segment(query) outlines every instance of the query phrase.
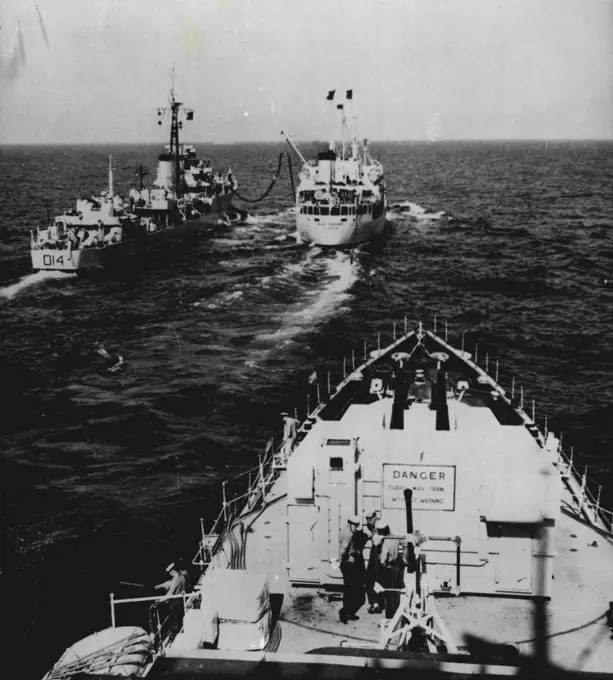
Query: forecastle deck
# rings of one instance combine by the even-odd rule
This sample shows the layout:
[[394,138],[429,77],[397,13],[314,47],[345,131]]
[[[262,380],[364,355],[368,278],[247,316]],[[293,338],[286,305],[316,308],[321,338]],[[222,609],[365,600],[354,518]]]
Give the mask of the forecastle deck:
[[[341,584],[338,534],[350,514],[376,509],[397,536],[405,533],[401,491],[406,485],[414,488],[414,529],[430,539],[423,544],[428,576],[444,625],[460,649],[474,646],[474,639],[516,645],[521,655],[531,655],[535,648],[534,597],[544,593],[549,599],[545,635],[552,663],[568,668],[606,672],[613,668],[613,642],[604,620],[613,587],[613,543],[604,526],[580,508],[560,460],[556,439],[538,434],[523,411],[507,400],[502,390],[464,355],[431,360],[436,351],[451,349],[432,335],[419,342],[406,337],[352,373],[312,416],[286,461],[281,460],[270,486],[265,489],[265,503],[245,510],[223,539],[208,568],[241,568],[267,574],[277,626],[273,645],[265,654],[270,661],[325,648],[377,648],[381,639],[381,618],[362,609],[357,620],[344,625],[339,619]],[[405,354],[406,384],[390,380],[394,365],[391,354]],[[220,652],[195,649],[190,657],[207,658]]]

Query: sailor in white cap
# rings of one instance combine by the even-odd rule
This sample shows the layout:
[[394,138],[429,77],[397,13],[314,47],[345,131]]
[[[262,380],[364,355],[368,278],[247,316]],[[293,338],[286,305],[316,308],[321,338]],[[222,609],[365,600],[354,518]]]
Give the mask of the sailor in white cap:
[[154,586],[155,589],[166,589],[166,593],[157,606],[163,608],[159,611],[166,612],[169,617],[169,632],[176,634],[180,632],[185,609],[184,598],[178,597],[186,592],[187,586],[187,573],[177,562],[172,562],[166,567],[166,571],[171,575],[171,579],[167,581]]
[[347,529],[341,530],[341,569],[344,581],[343,606],[339,612],[339,620],[345,624],[350,620],[356,620],[360,618],[355,614],[365,602],[365,569],[363,553],[368,536],[360,527],[360,518],[355,515],[350,515],[347,521]]
[[186,572],[182,570],[173,562],[166,567],[166,571],[171,575],[171,579],[162,583],[158,584],[153,587],[156,589],[166,589],[166,597],[174,595],[178,595],[186,592],[187,581],[186,576]]

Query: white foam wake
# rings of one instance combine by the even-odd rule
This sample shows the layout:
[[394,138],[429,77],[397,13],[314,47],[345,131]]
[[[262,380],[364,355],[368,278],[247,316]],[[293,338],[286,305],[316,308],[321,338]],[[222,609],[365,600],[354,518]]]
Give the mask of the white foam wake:
[[441,211],[433,212],[417,204],[410,201],[404,201],[391,206],[390,211],[392,213],[408,215],[417,219],[430,220],[436,220],[440,219],[445,215],[445,211]]
[[274,224],[290,216],[295,212],[295,207],[286,209],[270,213],[249,214],[245,220],[246,225],[263,225]]
[[23,277],[17,282],[9,286],[0,289],[0,296],[10,300],[25,289],[31,286],[48,280],[72,278],[76,277],[76,273],[71,273],[59,271],[46,271],[42,270],[37,272],[29,274]]
[[214,301],[207,302],[203,300],[192,303],[194,307],[204,306],[208,309],[213,310],[230,305],[243,297],[244,291],[242,290],[235,290],[231,291],[225,291]]
[[[277,331],[257,335],[257,340],[270,342],[287,341],[302,333],[336,312],[350,296],[350,290],[357,280],[359,275],[359,264],[350,257],[349,253],[337,252],[332,256],[326,259],[324,270],[321,274],[322,285],[317,289],[309,292],[287,312],[282,315],[280,327]],[[295,265],[304,271],[305,266],[313,260],[312,250],[305,262]]]

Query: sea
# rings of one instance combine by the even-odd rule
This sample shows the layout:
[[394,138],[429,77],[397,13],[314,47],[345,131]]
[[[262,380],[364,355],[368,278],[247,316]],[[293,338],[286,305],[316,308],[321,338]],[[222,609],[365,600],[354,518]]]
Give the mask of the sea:
[[[110,624],[109,598],[153,595],[152,584],[165,580],[165,566],[178,557],[193,558],[201,532],[220,511],[221,483],[256,466],[269,438],[281,435],[281,411],[295,411],[301,418],[315,402],[313,372],[340,382],[344,364],[421,322],[472,352],[507,389],[523,390],[525,406],[541,426],[563,435],[563,443],[593,494],[613,508],[613,141],[373,143],[370,151],[385,167],[389,205],[386,237],[351,251],[323,250],[297,241],[288,159],[269,195],[259,203],[234,202],[249,212],[244,221],[191,239],[118,270],[82,275],[31,272],[28,233],[81,197],[96,194],[107,185],[108,154],[113,158],[115,192],[127,193],[142,162],[154,174],[157,146],[0,146],[0,426],[2,506],[2,598],[4,663],[16,663],[21,678],[40,678],[72,642]],[[259,198],[272,181],[283,144],[202,145],[197,150],[225,173],[231,167],[243,198]],[[319,145],[301,144],[302,153],[311,158]],[[228,483],[227,494],[241,492],[241,482]]]

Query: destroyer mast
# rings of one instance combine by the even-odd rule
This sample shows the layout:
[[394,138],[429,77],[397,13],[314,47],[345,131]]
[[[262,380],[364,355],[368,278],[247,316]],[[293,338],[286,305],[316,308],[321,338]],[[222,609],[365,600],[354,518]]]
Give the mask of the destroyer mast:
[[[175,71],[173,67],[171,76],[172,80],[170,92],[169,106],[158,108],[158,125],[162,125],[161,116],[166,110],[170,110],[170,129],[169,154],[174,162],[174,189],[177,197],[181,196],[181,152],[179,136],[179,130],[183,128],[183,123],[179,118],[180,112],[184,105],[175,98]],[[185,113],[186,120],[193,120],[193,110],[186,108]]]

